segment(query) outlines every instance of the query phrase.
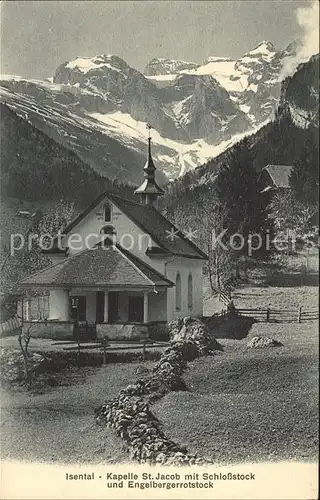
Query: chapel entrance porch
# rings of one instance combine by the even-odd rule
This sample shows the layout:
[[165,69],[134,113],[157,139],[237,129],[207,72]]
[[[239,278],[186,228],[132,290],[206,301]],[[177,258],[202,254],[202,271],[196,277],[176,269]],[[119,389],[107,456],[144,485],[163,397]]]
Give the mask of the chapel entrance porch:
[[[70,310],[71,320],[78,323],[85,322],[97,324],[102,324],[127,323],[144,324],[148,323],[150,318],[149,309],[149,292],[101,291],[91,292],[82,293],[78,295],[74,294],[70,294]],[[162,319],[165,320],[164,316]]]
[[90,340],[106,336],[111,339],[148,338],[150,329],[158,325],[163,328],[167,322],[167,289],[158,290],[154,288],[147,290],[115,290],[51,289],[48,297],[48,311],[38,316],[32,312],[32,307],[26,298],[24,304],[25,327],[33,323],[32,327],[33,335],[39,337],[43,336],[49,338],[80,338]]

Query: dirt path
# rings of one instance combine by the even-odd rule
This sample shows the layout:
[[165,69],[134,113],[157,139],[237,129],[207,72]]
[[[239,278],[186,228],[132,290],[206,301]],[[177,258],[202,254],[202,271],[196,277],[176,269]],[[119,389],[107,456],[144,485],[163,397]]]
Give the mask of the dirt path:
[[114,432],[106,428],[101,428],[94,422],[94,410],[105,400],[116,396],[119,390],[127,385],[135,377],[138,364],[111,364],[104,368],[81,368],[76,375],[79,382],[83,374],[84,383],[63,387],[59,387],[46,394],[33,395],[23,392],[9,393],[1,391],[1,451],[2,459],[10,459],[39,462],[80,463],[88,462],[93,463],[128,462],[129,460],[122,441],[116,437]]

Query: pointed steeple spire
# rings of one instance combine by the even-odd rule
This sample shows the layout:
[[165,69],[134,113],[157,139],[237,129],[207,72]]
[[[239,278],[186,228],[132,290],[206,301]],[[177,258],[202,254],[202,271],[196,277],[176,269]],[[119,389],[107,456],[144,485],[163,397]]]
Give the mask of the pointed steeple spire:
[[140,195],[140,200],[142,204],[152,205],[158,196],[164,195],[164,191],[159,187],[156,181],[155,176],[156,167],[155,166],[152,158],[151,147],[151,135],[150,131],[152,127],[147,123],[147,127],[149,131],[148,140],[148,154],[147,161],[144,167],[144,180],[140,187],[135,190],[135,194]]

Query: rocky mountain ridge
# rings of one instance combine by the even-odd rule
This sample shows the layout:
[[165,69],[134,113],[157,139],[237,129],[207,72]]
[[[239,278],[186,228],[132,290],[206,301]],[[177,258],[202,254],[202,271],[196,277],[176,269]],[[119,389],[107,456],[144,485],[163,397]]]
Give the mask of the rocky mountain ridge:
[[[319,75],[320,55],[316,54],[307,62],[299,65],[294,75],[286,77],[281,86],[281,94],[274,118],[270,121],[257,132],[249,137],[248,141],[254,153],[254,166],[258,172],[268,164],[280,165],[293,165],[301,159],[301,154],[307,149],[307,155],[313,158],[318,156],[319,142],[319,94],[318,90],[319,82]],[[179,206],[179,198],[192,197],[193,190],[210,189],[214,184],[219,168],[230,159],[234,148],[230,146],[227,150],[195,170],[187,172],[185,176],[172,182],[167,190],[166,198],[160,201],[164,206]]]
[[[219,57],[210,57],[202,64],[189,63],[194,66],[190,69],[186,69],[187,63],[183,63],[185,67],[180,67],[180,62],[168,61],[163,59],[153,60],[147,65],[144,72],[156,85],[163,87],[165,82],[171,86],[170,81],[174,82],[178,75],[184,74],[205,75],[211,75],[229,93],[230,97],[237,107],[246,114],[250,124],[254,125],[269,117],[276,107],[276,102],[279,96],[280,90],[281,71],[286,59],[294,56],[297,46],[296,42],[291,43],[283,50],[277,51],[272,43],[268,41],[262,41],[259,45],[238,59]],[[169,68],[173,69],[169,75]]]
[[77,154],[100,173],[108,177],[135,182],[137,178],[137,166],[144,161],[146,146],[146,123],[152,124],[153,152],[157,166],[169,179],[173,179],[213,158],[242,137],[262,126],[274,111],[280,91],[279,76],[284,59],[295,51],[292,47],[278,53],[271,43],[265,41],[237,61],[221,57],[211,57],[202,65],[197,63],[164,59],[153,60],[146,67],[144,74],[131,67],[120,57],[112,55],[98,55],[94,57],[80,57],[62,64],[56,69],[52,78],[45,82],[8,76],[1,79],[2,100],[22,117]]

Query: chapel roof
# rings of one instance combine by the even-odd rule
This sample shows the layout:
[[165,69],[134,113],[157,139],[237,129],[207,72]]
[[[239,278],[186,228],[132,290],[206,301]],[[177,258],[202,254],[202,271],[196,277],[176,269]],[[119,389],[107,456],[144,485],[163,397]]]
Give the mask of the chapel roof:
[[22,287],[37,286],[42,287],[51,286],[72,286],[105,287],[103,286],[124,288],[135,287],[172,287],[173,283],[140,259],[118,245],[105,246],[100,243],[91,249],[87,249],[69,257],[34,274],[28,277],[21,282]]
[[165,217],[151,205],[144,205],[118,196],[107,192],[98,197],[97,200],[78,216],[65,228],[64,233],[67,234],[87,215],[101,202],[105,199],[112,202],[133,222],[144,232],[148,234],[152,239],[161,249],[174,255],[190,258],[205,259],[209,258],[203,252]]

